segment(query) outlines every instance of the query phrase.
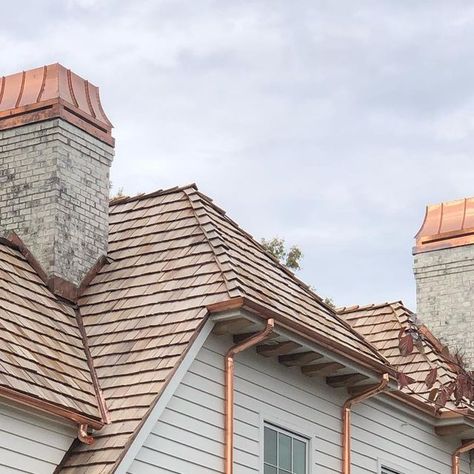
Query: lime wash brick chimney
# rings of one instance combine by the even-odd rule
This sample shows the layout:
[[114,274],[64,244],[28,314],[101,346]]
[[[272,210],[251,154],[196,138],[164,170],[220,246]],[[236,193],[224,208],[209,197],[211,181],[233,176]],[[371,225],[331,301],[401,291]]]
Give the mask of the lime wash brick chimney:
[[64,282],[77,286],[98,260],[107,254],[108,228],[109,172],[114,152],[114,141],[111,135],[112,126],[102,109],[97,88],[59,64],[55,64],[0,78],[0,236],[16,233],[41,266],[50,281]]
[[422,321],[429,327],[432,332],[452,349],[458,349],[464,354],[468,366],[474,368],[474,197],[435,205],[428,206],[423,224],[416,237],[416,244],[413,250],[414,256],[414,270],[417,292],[417,312]]

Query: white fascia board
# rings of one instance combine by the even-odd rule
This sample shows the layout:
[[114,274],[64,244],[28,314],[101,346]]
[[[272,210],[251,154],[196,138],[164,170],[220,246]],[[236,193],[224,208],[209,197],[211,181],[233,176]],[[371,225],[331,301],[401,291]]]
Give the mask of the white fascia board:
[[122,460],[115,470],[115,474],[126,474],[128,469],[135,459],[150,433],[160,418],[162,414],[190,367],[211,332],[215,322],[212,318],[209,318],[194,341],[168,384],[160,396],[156,404],[130,446]]

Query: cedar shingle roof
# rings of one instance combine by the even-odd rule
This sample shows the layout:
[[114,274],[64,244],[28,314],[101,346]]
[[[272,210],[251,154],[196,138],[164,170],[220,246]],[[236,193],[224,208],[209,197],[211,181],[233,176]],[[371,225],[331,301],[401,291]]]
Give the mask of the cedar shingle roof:
[[[421,401],[426,402],[430,391],[425,384],[425,380],[430,370],[438,367],[438,379],[443,385],[455,379],[455,373],[439,350],[440,344],[436,339],[427,329],[423,327],[427,337],[422,341],[423,349],[422,353],[415,344],[412,355],[402,356],[399,349],[399,334],[401,329],[409,328],[409,321],[413,320],[414,314],[399,301],[377,305],[357,306],[343,308],[337,311],[348,320],[354,328],[376,347],[394,368],[414,379],[414,383],[402,390],[406,393],[414,396]],[[448,408],[456,408],[449,404]]]
[[110,240],[109,255],[111,263],[102,268],[83,295],[79,303],[94,362],[113,422],[98,432],[94,446],[78,445],[66,460],[61,473],[99,473],[112,472],[126,448],[182,358],[192,338],[208,313],[207,306],[238,297],[245,297],[287,317],[323,333],[338,347],[349,347],[380,363],[382,359],[370,345],[292,274],[280,265],[193,185],[155,193],[151,195],[112,201],[110,211]]
[[0,393],[13,390],[34,398],[91,418],[100,420],[100,415],[82,338],[77,323],[75,313],[72,307],[57,300],[20,252],[2,242],[0,249]]
[[112,423],[96,433],[94,446],[76,443],[63,461],[61,473],[108,473],[114,470],[176,368],[209,312],[208,306],[238,298],[242,298],[324,336],[334,348],[349,350],[379,364],[389,363],[418,382],[405,391],[424,401],[429,393],[423,381],[431,368],[438,367],[441,382],[453,379],[452,369],[437,349],[432,335],[425,340],[423,354],[416,348],[410,357],[399,356],[398,341],[399,329],[406,327],[413,314],[399,302],[359,307],[344,308],[337,314],[306,286],[269,254],[193,185],[140,196],[112,201],[110,206],[109,259],[82,294],[77,310],[53,295],[21,252],[0,240],[0,390],[14,390],[100,421],[100,414],[82,337],[77,318],[80,312],[92,359],[109,411]]

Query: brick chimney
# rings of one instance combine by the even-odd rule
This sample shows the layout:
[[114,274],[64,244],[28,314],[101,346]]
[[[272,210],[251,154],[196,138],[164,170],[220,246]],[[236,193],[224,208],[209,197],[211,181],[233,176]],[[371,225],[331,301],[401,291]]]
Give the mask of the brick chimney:
[[474,369],[474,197],[435,205],[428,206],[423,224],[416,237],[416,244],[413,250],[414,258],[414,270],[417,292],[417,314],[427,326],[452,349],[460,349],[465,355],[466,363]]
[[101,107],[98,88],[59,64],[55,64],[0,78],[0,235],[17,234],[43,269],[53,287],[73,285],[77,286],[98,260],[107,253],[108,231],[109,172],[114,152],[114,140],[111,135],[112,126]]

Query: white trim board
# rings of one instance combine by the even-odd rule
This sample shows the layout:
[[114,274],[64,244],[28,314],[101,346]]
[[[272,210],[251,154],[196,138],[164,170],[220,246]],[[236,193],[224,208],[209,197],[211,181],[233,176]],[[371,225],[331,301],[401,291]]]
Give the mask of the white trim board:
[[158,421],[185,375],[214,327],[215,321],[210,318],[204,325],[168,384],[159,398],[156,404],[135,438],[126,453],[119,465],[115,470],[115,474],[126,474],[128,469],[131,465],[154,427]]

